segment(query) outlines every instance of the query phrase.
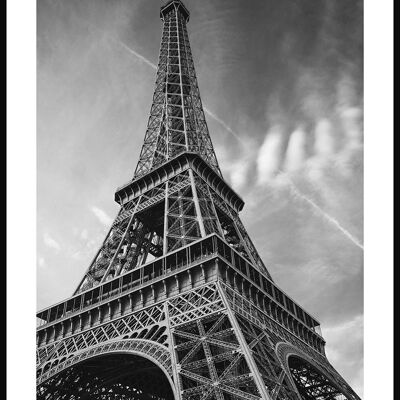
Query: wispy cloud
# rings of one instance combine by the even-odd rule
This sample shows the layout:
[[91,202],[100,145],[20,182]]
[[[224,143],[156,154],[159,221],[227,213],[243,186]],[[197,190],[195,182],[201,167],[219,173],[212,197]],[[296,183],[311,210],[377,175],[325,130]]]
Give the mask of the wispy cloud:
[[235,156],[232,155],[225,146],[219,145],[215,147],[215,151],[218,156],[218,159],[224,175],[228,180],[234,190],[239,191],[243,189],[248,183],[251,172],[251,168],[254,164],[254,154],[256,154],[258,149],[255,141],[249,138],[246,144],[237,149]]
[[361,145],[363,131],[362,133],[362,119],[363,113],[360,107],[350,107],[341,110],[340,115],[346,136],[346,139],[350,142],[346,144],[348,144],[357,146]]
[[260,148],[257,157],[257,184],[260,185],[267,183],[272,179],[278,170],[280,165],[281,159],[281,153],[283,142],[283,138],[281,128],[278,126],[274,126],[268,131],[263,143]]
[[[104,239],[104,232],[96,230],[90,230],[86,228],[82,229],[75,228],[73,233],[78,240],[74,242],[74,244],[69,251],[73,260],[88,262],[94,255],[98,249]],[[91,210],[96,215],[98,219],[104,222],[103,225],[108,227],[110,225],[105,223],[107,221],[108,215],[104,216],[106,213],[97,207],[92,207]]]
[[90,209],[92,212],[103,225],[108,226],[113,222],[113,220],[106,212],[99,208],[95,206],[91,206]]
[[303,167],[304,163],[306,159],[306,152],[307,134],[304,129],[299,128],[292,132],[290,136],[285,156],[285,160],[284,169],[291,172],[298,170]]
[[46,267],[46,262],[44,258],[45,257],[39,256],[38,255],[37,263],[39,267],[43,269],[44,268]]
[[298,267],[304,280],[315,281],[315,277],[318,277],[318,281],[325,286],[327,281],[331,285],[335,285],[339,282],[344,279],[348,276],[345,272],[340,271],[327,263],[325,259],[313,259],[306,263],[301,265]]
[[80,232],[79,237],[83,240],[87,240],[88,238],[88,233],[87,229],[84,229]]
[[45,245],[48,247],[57,251],[60,251],[61,249],[61,245],[52,237],[46,232],[43,236],[43,240]]
[[323,158],[325,160],[334,153],[334,149],[335,143],[332,130],[332,125],[328,118],[324,118],[319,120],[318,119],[315,129],[315,137],[314,148],[316,156]]

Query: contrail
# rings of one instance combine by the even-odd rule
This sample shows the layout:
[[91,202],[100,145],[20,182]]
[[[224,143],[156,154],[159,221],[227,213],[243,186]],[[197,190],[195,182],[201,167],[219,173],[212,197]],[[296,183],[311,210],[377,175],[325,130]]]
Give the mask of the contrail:
[[363,244],[349,232],[344,228],[341,225],[338,221],[327,213],[322,209],[312,200],[306,196],[302,193],[288,176],[285,172],[280,171],[288,181],[293,194],[309,204],[326,220],[333,225],[349,239],[358,247],[363,250],[364,250]]
[[207,114],[221,125],[230,133],[240,142],[245,146],[247,143],[244,142],[237,133],[232,130],[226,123],[204,106],[203,108],[205,113],[207,113]]
[[[212,112],[206,107],[204,106],[203,108],[205,113],[207,114],[222,126],[238,140],[242,145],[246,145],[246,143],[241,139],[239,135],[230,128],[225,122]],[[157,70],[157,66],[149,60],[143,56],[132,49],[122,42],[113,38],[114,42],[115,41],[126,50],[151,67],[155,70]]]
[[117,41],[117,43],[130,53],[137,57],[139,59],[144,62],[151,67],[156,70],[157,68],[157,66],[149,60],[132,49],[122,42],[121,41]]

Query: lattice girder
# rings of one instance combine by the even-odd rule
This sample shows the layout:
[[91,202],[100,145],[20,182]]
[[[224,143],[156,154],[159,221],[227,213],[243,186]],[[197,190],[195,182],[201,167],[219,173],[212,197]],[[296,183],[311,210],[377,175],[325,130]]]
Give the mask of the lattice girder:
[[[133,343],[131,338],[138,338],[136,343],[148,344],[146,348],[156,354],[151,348],[160,349],[161,354],[170,354],[165,367],[173,378],[174,386],[181,399],[245,399],[254,400],[263,398],[270,399],[301,399],[304,391],[295,389],[301,381],[297,372],[289,376],[291,370],[282,362],[282,351],[278,344],[294,345],[303,352],[296,354],[308,354],[318,361],[319,368],[313,370],[313,382],[319,382],[318,392],[321,399],[328,399],[327,394],[332,395],[342,393],[337,387],[349,388],[333,369],[323,355],[314,354],[312,350],[300,345],[297,339],[289,336],[277,324],[265,323],[267,316],[262,318],[260,311],[256,311],[254,305],[252,313],[257,319],[249,319],[246,310],[242,312],[243,302],[238,302],[239,294],[234,297],[228,294],[228,288],[220,282],[213,282],[173,297],[152,307],[122,317],[98,328],[94,328],[74,337],[64,339],[56,343],[39,366],[38,382],[39,386],[88,355],[93,355],[100,346],[111,346],[115,343]],[[310,377],[303,385],[310,391]],[[355,394],[350,396],[345,392],[348,400],[358,399]],[[157,334],[161,327],[163,332]]]
[[[204,282],[219,281],[227,285],[227,295],[235,308],[237,303],[249,314],[257,314],[261,309],[268,317],[267,325],[271,320],[296,337],[322,354],[324,341],[314,330],[314,326],[318,323],[282,292],[269,280],[243,257],[218,236],[214,234],[190,244],[160,259],[156,259],[149,264],[124,274],[86,292],[73,297],[40,313],[44,325],[38,329],[38,355],[40,359],[44,347],[49,346],[62,338],[67,338],[85,330],[88,326],[93,329],[106,322],[159,301],[189,290],[200,285]],[[308,317],[303,321],[293,313],[295,307]],[[292,302],[292,308],[283,307],[284,301],[288,305]],[[258,308],[254,311],[252,309],[251,302]]]
[[163,24],[163,29],[153,101],[144,142],[135,172],[135,178],[142,176],[164,162],[185,151],[199,153],[213,169],[221,176],[221,172],[216,158],[208,130],[200,97],[186,26],[187,19],[181,3],[175,2],[162,14]]
[[158,184],[141,191],[139,195],[121,205],[121,209],[113,222],[104,242],[79,285],[75,293],[79,293],[141,266],[146,263],[148,256],[160,257],[185,246],[212,233],[217,233],[269,278],[272,279],[267,269],[261,260],[243,225],[237,212],[233,207],[225,202],[222,196],[226,195],[221,188],[210,183],[206,176],[200,175],[202,170],[193,168],[194,164],[183,164],[185,168],[176,170],[173,175],[169,174],[167,180],[159,179]]

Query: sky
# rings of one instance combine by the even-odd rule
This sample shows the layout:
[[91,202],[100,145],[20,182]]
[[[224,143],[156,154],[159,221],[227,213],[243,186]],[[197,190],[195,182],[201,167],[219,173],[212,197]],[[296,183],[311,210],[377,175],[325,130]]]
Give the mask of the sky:
[[[240,217],[276,283],[321,322],[328,358],[359,395],[363,397],[363,7],[361,1],[300,0],[263,1],[185,0],[191,14],[188,30],[201,95],[211,136],[224,178],[246,202]],[[144,137],[154,86],[162,24],[159,18],[160,0],[38,0],[37,5],[37,309],[70,297],[84,274],[118,210],[114,197],[115,189],[132,178]]]

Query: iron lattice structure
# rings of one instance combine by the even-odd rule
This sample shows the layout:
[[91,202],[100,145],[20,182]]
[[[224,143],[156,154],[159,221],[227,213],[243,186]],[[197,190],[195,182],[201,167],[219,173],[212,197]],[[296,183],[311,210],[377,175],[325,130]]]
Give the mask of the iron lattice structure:
[[146,135],[134,179],[116,191],[115,198],[121,207],[104,241],[71,298],[38,312],[37,345],[37,399],[172,399],[176,400],[341,399],[360,399],[327,360],[318,321],[276,285],[258,254],[239,217],[244,202],[223,179],[213,148],[203,113],[186,27],[190,15],[182,2],[174,0],[162,7],[160,15],[164,24],[155,90]]

